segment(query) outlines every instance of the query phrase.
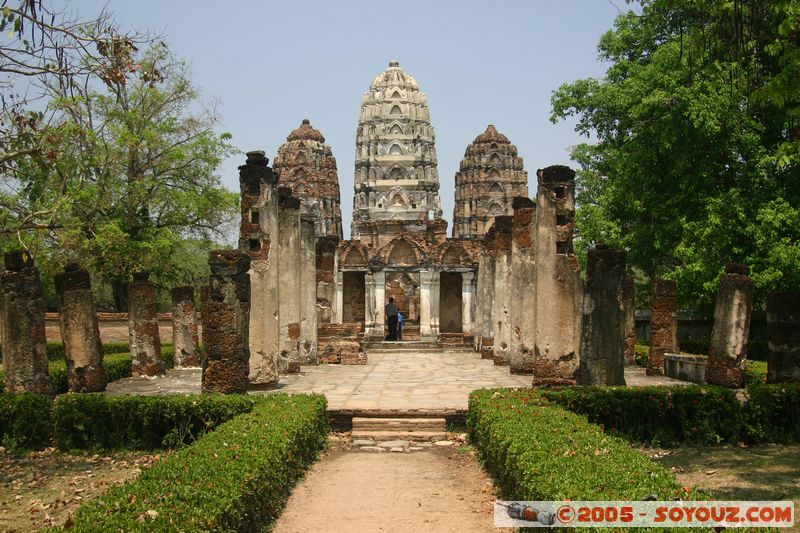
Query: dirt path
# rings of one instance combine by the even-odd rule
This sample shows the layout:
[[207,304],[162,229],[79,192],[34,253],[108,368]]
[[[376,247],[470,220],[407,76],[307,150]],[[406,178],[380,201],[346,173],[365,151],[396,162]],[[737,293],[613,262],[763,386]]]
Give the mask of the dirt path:
[[273,530],[278,533],[317,532],[403,532],[416,531],[435,532],[495,532],[492,513],[494,497],[491,482],[468,450],[455,446],[444,449],[434,448],[406,453],[351,451],[333,445],[331,450],[314,466],[293,492],[283,513]]

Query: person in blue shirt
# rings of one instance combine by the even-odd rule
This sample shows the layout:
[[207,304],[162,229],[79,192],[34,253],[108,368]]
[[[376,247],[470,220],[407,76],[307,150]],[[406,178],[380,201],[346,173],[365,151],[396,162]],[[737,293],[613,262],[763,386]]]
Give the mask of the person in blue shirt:
[[403,317],[402,313],[398,311],[397,318],[397,338],[398,340],[402,340],[403,323]]

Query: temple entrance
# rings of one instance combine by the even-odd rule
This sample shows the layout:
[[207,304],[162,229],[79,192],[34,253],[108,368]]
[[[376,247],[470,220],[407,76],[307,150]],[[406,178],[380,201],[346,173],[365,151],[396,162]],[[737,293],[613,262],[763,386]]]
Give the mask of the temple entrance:
[[342,304],[342,322],[347,323],[359,323],[364,324],[366,319],[365,302],[366,293],[365,280],[365,272],[351,271],[343,271]]
[[439,316],[440,332],[445,333],[462,333],[463,328],[462,319],[462,274],[457,272],[440,272],[440,303]]
[[385,300],[384,305],[389,302],[389,297],[394,297],[396,303],[403,316],[404,323],[411,323],[418,324],[420,316],[420,276],[419,272],[386,272]]

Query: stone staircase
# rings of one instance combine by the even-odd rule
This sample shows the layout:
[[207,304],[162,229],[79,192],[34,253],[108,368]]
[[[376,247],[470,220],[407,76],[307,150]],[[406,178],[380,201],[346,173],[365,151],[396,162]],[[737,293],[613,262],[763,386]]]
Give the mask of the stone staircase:
[[351,438],[355,440],[369,440],[377,442],[390,441],[412,441],[416,442],[435,441],[442,441],[446,439],[446,419],[441,417],[353,417]]

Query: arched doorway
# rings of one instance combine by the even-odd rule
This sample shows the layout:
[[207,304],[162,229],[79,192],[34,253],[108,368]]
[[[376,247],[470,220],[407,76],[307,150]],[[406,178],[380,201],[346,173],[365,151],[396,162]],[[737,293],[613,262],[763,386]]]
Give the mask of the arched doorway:
[[458,272],[440,272],[440,291],[439,330],[443,333],[463,333],[462,312],[462,274]]
[[342,290],[343,301],[342,302],[342,322],[347,323],[359,323],[364,324],[366,319],[365,300],[366,293],[365,280],[365,272],[355,271],[344,271],[342,281],[343,285]]

